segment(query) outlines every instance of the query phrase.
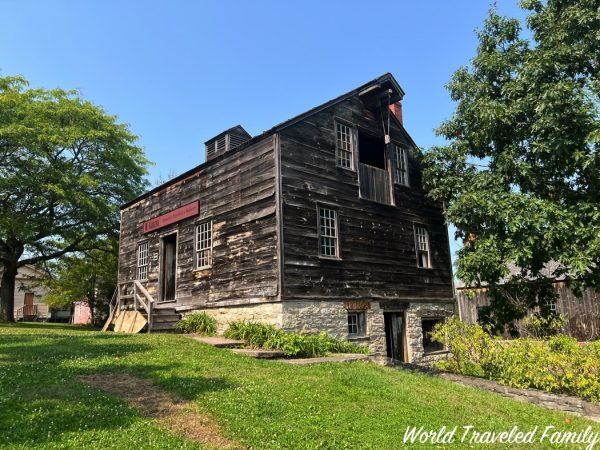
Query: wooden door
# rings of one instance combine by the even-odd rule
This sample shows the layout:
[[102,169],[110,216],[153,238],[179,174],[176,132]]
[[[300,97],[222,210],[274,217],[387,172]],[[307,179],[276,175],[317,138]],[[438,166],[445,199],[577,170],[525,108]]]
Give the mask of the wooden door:
[[176,267],[177,245],[177,235],[173,234],[163,238],[163,253],[161,273],[161,300],[166,301],[175,300],[176,282]]
[[389,313],[384,313],[384,320],[386,339],[387,356],[397,361],[406,362],[405,354],[404,333],[404,312],[391,312]]
[[34,314],[34,294],[32,293],[25,293],[24,298],[23,316],[33,316]]

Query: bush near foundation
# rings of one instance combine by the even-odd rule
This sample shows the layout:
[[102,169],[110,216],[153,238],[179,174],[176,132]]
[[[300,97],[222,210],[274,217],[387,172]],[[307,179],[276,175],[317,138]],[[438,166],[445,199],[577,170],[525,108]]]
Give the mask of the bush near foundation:
[[438,362],[437,366],[440,370],[494,380],[506,385],[518,388],[533,388],[550,392],[572,395],[596,402],[600,402],[600,341],[596,341],[582,347],[575,339],[564,335],[557,335],[546,340],[518,339],[507,341],[492,337],[479,325],[469,325],[453,317],[445,323],[436,325],[432,334],[433,339],[446,345],[452,356],[447,360]]
[[203,312],[196,312],[185,316],[182,320],[177,323],[176,328],[185,333],[190,333],[208,335],[210,336],[216,334],[216,321],[214,318]]
[[368,348],[364,346],[337,339],[330,336],[325,332],[315,334],[291,332],[286,332],[274,326],[256,322],[238,321],[229,323],[228,329],[224,332],[225,337],[244,340],[251,346],[256,348],[275,349],[283,351],[287,357],[316,357],[323,356],[329,353],[368,353]]

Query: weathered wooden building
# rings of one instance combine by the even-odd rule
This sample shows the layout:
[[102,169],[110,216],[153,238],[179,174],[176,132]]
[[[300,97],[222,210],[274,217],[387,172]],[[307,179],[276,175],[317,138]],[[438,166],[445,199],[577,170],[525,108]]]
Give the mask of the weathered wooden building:
[[253,137],[238,125],[205,142],[206,162],[122,206],[119,279],[121,296],[127,296],[135,279],[140,281],[152,301],[152,329],[169,327],[180,315],[201,310],[214,316],[222,330],[228,321],[241,319],[263,321],[291,330],[322,331],[368,344],[373,350],[404,361],[418,361],[440,350],[429,342],[427,331],[439,320],[453,313],[452,270],[447,230],[440,206],[427,199],[422,187],[417,147],[402,124],[401,103],[404,92],[389,73]]
[[[563,278],[552,281],[558,298],[548,304],[550,310],[563,316],[565,323],[563,332],[581,341],[588,341],[600,339],[600,294],[592,288],[586,288],[580,296],[575,295],[567,284],[566,280]],[[487,306],[491,303],[487,287],[473,288],[461,286],[456,286],[456,295],[459,317],[467,323],[478,323],[478,309],[483,306]],[[527,334],[521,321],[516,324],[517,329],[522,336]]]

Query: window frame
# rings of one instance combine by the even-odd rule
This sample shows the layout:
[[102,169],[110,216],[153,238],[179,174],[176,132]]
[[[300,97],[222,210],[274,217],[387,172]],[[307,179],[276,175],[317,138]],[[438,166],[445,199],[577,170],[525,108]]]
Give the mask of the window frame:
[[[414,224],[414,234],[415,252],[417,267],[420,269],[432,269],[433,267],[431,241],[430,233],[428,227],[422,224]],[[421,229],[425,231],[426,242],[427,246],[427,266],[420,266],[420,253],[426,251],[420,249],[419,244],[419,236],[418,229]]]
[[[440,352],[446,352],[447,350],[443,343],[432,343],[437,348],[426,350],[425,345],[426,334],[423,327],[423,322],[427,321],[430,322],[444,322],[445,317],[437,316],[427,317],[429,316],[421,317],[421,326],[422,338],[423,354],[425,355],[434,354]],[[436,325],[434,324],[432,328]],[[429,340],[431,338],[426,338]]]
[[[367,319],[365,310],[347,310],[347,334],[349,338],[358,338],[367,336]],[[350,319],[351,315],[356,317],[356,323],[351,324]],[[352,325],[356,327],[356,332],[352,333],[350,330]]]
[[[317,214],[317,238],[318,254],[319,258],[338,260],[341,259],[340,242],[340,231],[339,212],[337,208],[331,205],[325,204],[317,204],[316,210]],[[323,235],[321,231],[321,225],[322,221],[321,214],[321,210],[326,210],[333,211],[335,215],[334,224],[335,236]],[[321,239],[324,237],[335,240],[335,255],[327,255],[322,253]]]
[[[144,281],[148,280],[149,270],[149,263],[150,259],[149,254],[149,240],[145,240],[137,243],[136,252],[136,268],[135,279],[138,281]],[[145,259],[145,264],[140,264],[140,254],[142,246],[144,246],[146,250]],[[145,277],[140,277],[140,269],[145,268]]]
[[[214,243],[213,234],[214,230],[213,223],[213,219],[206,219],[196,224],[194,230],[194,264],[195,270],[203,270],[207,269],[212,268],[213,264],[213,241]],[[199,238],[200,227],[209,224],[210,238],[210,245],[199,249],[199,245],[203,242]],[[209,257],[209,264],[199,265],[199,256],[200,252],[205,252],[208,251]]]
[[557,315],[559,314],[558,307],[558,302],[555,300],[548,300],[545,305],[548,309],[553,315]]
[[[396,141],[392,141],[391,152],[392,152],[391,156],[392,176],[394,185],[410,187],[410,176],[408,160],[408,156],[409,148],[401,144]],[[402,152],[404,168],[404,174],[405,182],[400,182],[397,175],[400,169],[397,164],[398,160],[396,156],[396,149],[398,149]]]
[[[334,124],[335,157],[335,163],[337,167],[354,172],[356,171],[356,159],[355,152],[356,148],[355,137],[355,128],[353,124],[343,121],[344,120],[335,119]],[[338,127],[346,127],[348,130],[349,146],[351,147],[348,149],[344,149],[340,148],[339,144],[338,133]],[[340,164],[340,152],[345,152],[349,153],[350,159],[349,157],[350,165],[347,167]]]

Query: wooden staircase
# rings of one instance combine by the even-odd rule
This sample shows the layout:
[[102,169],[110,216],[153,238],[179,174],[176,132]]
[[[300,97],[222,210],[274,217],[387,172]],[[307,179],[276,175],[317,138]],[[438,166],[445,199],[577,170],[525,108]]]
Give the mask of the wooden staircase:
[[148,332],[173,330],[176,324],[180,319],[180,315],[176,313],[175,308],[157,304],[152,296],[138,280],[120,283],[119,284],[111,301],[109,316],[102,330],[105,331],[111,329],[118,332],[137,333],[144,330]]
[[180,314],[176,312],[174,306],[167,306],[159,305],[154,308],[153,312],[152,325],[152,331],[171,331],[175,330],[175,326],[181,318]]
[[38,305],[34,304],[32,305],[26,305],[22,306],[16,310],[15,315],[15,321],[37,321],[40,317],[39,311],[38,309]]

